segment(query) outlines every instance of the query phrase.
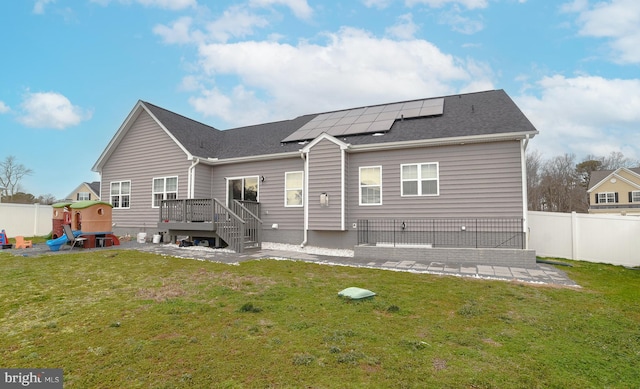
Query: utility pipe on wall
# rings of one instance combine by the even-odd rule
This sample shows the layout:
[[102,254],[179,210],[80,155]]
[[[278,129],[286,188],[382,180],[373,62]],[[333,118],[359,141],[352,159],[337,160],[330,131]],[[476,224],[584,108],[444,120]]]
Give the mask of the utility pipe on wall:
[[189,168],[188,171],[188,190],[187,197],[191,199],[194,198],[195,190],[195,167],[200,163],[200,159],[198,157],[192,164]]
[[308,196],[308,157],[302,149],[300,155],[304,162],[303,181],[303,212],[304,216],[303,229],[303,240],[300,245],[301,248],[304,248],[307,243],[308,239]]

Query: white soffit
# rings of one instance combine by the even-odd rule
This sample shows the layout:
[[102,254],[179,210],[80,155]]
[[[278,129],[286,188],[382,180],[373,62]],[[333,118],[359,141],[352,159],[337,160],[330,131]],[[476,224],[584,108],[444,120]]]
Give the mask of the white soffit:
[[284,142],[300,141],[313,139],[322,133],[326,133],[333,136],[341,136],[384,132],[389,131],[395,120],[422,117],[443,115],[444,98],[429,99],[358,108],[321,114],[318,115],[302,127],[281,141]]

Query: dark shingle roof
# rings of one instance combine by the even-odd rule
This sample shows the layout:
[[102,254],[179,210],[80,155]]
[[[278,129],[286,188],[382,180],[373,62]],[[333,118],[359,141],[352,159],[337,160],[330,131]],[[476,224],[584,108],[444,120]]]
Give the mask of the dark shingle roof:
[[[383,136],[374,136],[368,134],[349,136],[342,140],[353,145],[361,145],[446,138],[475,136],[510,133],[535,133],[536,129],[510,98],[502,89],[483,92],[448,96],[444,97],[444,110],[442,115],[438,116],[414,118],[396,121],[388,132]],[[148,103],[144,103],[156,117],[190,153],[196,156],[219,159],[274,154],[299,150],[302,146],[296,142],[283,143],[281,141],[318,115],[319,113],[301,116],[294,119],[237,128],[221,131]]]
[[143,102],[152,113],[177,140],[192,154],[197,156],[208,157],[212,156],[222,145],[220,141],[221,137],[221,132],[215,128],[167,110],[147,102]]
[[100,196],[100,181],[93,181],[95,182],[87,183],[86,183],[90,188],[96,195]]

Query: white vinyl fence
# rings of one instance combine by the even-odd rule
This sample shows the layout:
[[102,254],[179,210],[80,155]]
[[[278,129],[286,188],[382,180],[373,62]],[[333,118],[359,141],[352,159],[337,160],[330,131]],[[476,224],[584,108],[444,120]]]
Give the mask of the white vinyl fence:
[[49,205],[27,204],[0,203],[0,230],[4,229],[9,239],[19,235],[26,236],[44,236],[49,234],[52,230],[53,208]]
[[559,213],[528,211],[529,248],[535,250],[537,256],[562,258],[635,267],[640,265],[640,217],[631,216],[601,215],[574,213]]

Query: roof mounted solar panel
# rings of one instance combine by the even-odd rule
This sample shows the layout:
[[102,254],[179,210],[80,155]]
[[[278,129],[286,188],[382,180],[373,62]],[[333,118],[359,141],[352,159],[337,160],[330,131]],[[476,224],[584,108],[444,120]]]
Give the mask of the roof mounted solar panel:
[[342,136],[385,132],[390,130],[395,120],[421,117],[442,115],[444,107],[444,98],[417,100],[400,103],[396,103],[351,109],[320,114],[283,140],[282,142],[302,141],[313,139],[323,133],[335,136]]

